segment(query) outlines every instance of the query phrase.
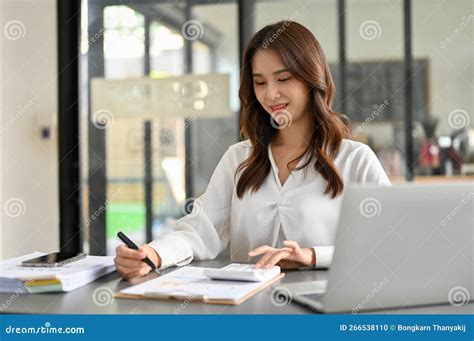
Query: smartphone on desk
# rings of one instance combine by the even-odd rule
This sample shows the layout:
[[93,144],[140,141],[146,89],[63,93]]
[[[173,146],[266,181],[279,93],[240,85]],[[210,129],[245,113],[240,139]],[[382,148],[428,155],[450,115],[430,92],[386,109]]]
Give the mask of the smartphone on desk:
[[82,259],[86,257],[85,253],[58,252],[57,252],[56,253],[52,253],[32,259],[26,260],[22,262],[22,266],[27,267],[59,267],[72,262]]

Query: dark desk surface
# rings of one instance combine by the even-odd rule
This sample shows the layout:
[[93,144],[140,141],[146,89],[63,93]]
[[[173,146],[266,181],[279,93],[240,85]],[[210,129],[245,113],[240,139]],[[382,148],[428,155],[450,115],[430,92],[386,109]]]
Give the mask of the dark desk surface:
[[[110,294],[132,285],[131,283],[121,279],[115,272],[90,284],[68,293],[24,295],[6,294],[0,294],[0,308],[5,305],[4,313],[30,313],[53,314],[174,314],[182,313],[187,314],[300,314],[309,313],[310,311],[295,304],[288,304],[280,307],[272,304],[271,297],[272,288],[267,288],[238,306],[205,304],[170,300],[152,300],[112,299]],[[455,307],[448,305],[420,308],[406,308],[402,310],[392,310],[382,311],[377,313],[412,314],[472,314],[474,310],[474,303],[460,307]],[[274,285],[293,282],[323,280],[327,279],[327,271],[321,270],[296,270],[288,271],[282,280]],[[210,261],[196,261],[192,263],[193,266],[212,267],[221,267],[229,262],[221,260],[214,260]],[[143,280],[154,278],[154,274],[143,277]],[[162,272],[166,273],[175,269],[171,268]]]

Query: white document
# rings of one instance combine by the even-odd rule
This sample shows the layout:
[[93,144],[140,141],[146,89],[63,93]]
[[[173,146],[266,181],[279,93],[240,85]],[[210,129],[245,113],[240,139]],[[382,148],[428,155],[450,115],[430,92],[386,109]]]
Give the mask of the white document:
[[220,280],[212,280],[203,274],[204,268],[187,266],[178,269],[170,273],[151,280],[128,288],[120,291],[121,294],[140,295],[153,297],[154,294],[159,294],[188,297],[197,296],[201,296],[210,299],[224,299],[238,301],[246,295],[262,286],[262,282],[248,282]]
[[42,292],[55,291],[71,291],[115,270],[113,256],[86,256],[86,258],[73,262],[60,267],[45,268],[41,267],[25,267],[21,266],[22,261],[45,255],[47,253],[35,252],[30,254],[15,258],[6,260],[0,263],[0,292],[7,292],[18,291],[18,286],[28,281],[33,281],[53,279],[60,280],[60,284],[40,286],[36,286],[29,288],[26,285],[24,291]]

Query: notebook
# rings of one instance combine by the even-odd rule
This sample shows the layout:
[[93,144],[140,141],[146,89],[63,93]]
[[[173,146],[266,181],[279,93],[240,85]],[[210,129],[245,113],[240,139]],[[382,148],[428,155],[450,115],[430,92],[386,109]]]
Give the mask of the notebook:
[[98,278],[115,271],[113,256],[104,257],[100,256],[88,256],[85,258],[65,265],[60,267],[45,268],[37,267],[25,267],[21,265],[22,261],[41,256],[46,254],[41,252],[35,252],[30,254],[15,258],[2,261],[0,264],[0,293],[33,293],[56,292],[68,292],[91,282]]
[[216,304],[238,305],[254,295],[282,278],[285,273],[280,273],[265,281],[261,282],[251,282],[220,280],[213,280],[204,275],[204,271],[209,268],[186,266],[167,274],[151,280],[122,290],[114,296],[120,298],[143,299],[143,298],[158,299],[168,299],[189,300],[198,301],[203,303]]

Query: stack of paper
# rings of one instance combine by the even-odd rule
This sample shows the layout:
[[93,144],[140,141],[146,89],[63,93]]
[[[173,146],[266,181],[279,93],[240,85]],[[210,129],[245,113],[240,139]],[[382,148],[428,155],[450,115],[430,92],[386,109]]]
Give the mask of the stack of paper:
[[115,268],[113,260],[113,256],[104,257],[96,256],[88,256],[85,258],[56,268],[28,267],[21,266],[22,261],[41,256],[46,254],[39,252],[35,252],[27,255],[7,260],[1,262],[0,269],[0,293],[32,293],[55,292],[68,292],[91,282],[98,278],[114,271]]

